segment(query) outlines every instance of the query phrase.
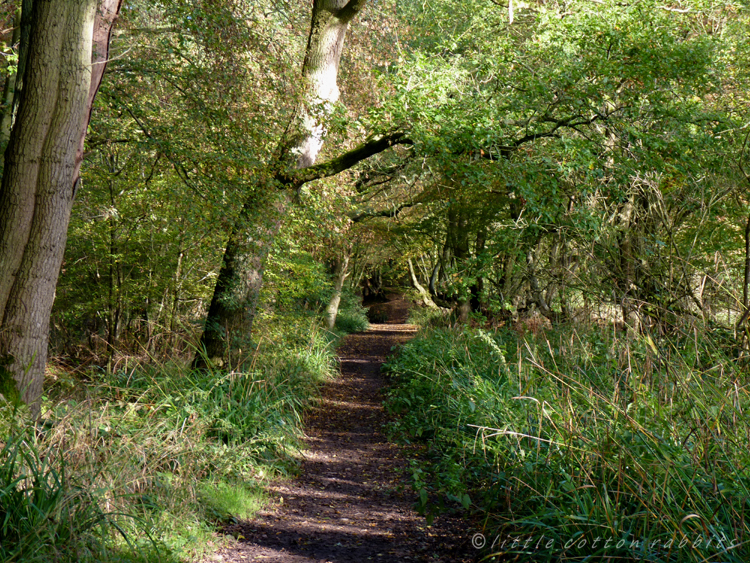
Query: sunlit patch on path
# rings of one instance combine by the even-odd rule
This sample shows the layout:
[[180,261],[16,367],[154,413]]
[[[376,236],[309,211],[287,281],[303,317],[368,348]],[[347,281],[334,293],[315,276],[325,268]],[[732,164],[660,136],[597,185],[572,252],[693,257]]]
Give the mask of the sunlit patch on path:
[[387,419],[382,406],[382,388],[386,384],[379,368],[393,347],[408,340],[416,331],[416,326],[405,324],[407,303],[393,295],[390,302],[379,306],[385,308],[391,320],[384,324],[373,324],[368,332],[348,336],[339,350],[342,377],[326,386],[322,400],[306,420],[306,444],[300,477],[293,481],[277,483],[273,488],[275,502],[250,522],[241,522],[226,530],[239,539],[229,548],[213,556],[213,561],[261,561],[271,563],[313,563],[432,561],[457,563],[473,561],[475,553],[470,544],[471,533],[459,519],[439,518],[430,527],[412,508],[415,498],[403,469],[407,464],[400,448],[386,440],[381,428]]

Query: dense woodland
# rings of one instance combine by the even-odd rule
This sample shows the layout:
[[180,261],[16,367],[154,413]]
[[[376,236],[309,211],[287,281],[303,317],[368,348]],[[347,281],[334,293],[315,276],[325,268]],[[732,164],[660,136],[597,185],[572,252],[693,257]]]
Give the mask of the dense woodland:
[[[443,511],[459,511],[494,537],[510,533],[586,540],[563,551],[504,550],[521,560],[746,561],[750,558],[749,350],[750,316],[750,7],[745,1],[577,0],[568,1],[320,0],[305,2],[238,0],[6,0],[0,4],[3,89],[0,141],[5,152],[0,208],[0,389],[5,397],[0,482],[0,558],[4,561],[190,561],[216,541],[215,523],[248,514],[265,476],[292,471],[302,415],[323,381],[335,375],[333,347],[342,334],[367,328],[366,305],[393,289],[411,296],[422,333],[389,362],[393,438],[426,448],[412,470],[418,506],[428,519]],[[88,55],[105,72],[97,92],[91,77],[72,103],[77,77],[56,89],[39,86],[43,69],[75,64],[74,55],[44,60],[44,41],[56,33],[62,46],[88,33]],[[628,540],[625,546],[592,546],[594,534]],[[54,163],[30,184],[24,175],[35,162]],[[69,216],[41,218],[65,198]],[[76,26],[78,5],[93,24]],[[75,129],[60,125],[76,109]]]

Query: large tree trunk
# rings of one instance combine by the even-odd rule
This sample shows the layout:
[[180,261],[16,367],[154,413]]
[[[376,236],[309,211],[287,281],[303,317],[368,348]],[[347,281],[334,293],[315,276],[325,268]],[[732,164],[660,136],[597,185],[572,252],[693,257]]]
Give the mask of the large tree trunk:
[[339,67],[348,25],[365,4],[366,0],[314,0],[311,24],[302,72],[307,91],[279,146],[279,162],[291,168],[305,168],[314,165],[322,148],[325,132],[325,118],[332,110],[339,97],[338,78]]
[[201,369],[213,365],[227,365],[237,368],[241,367],[242,359],[250,350],[250,335],[257,309],[262,284],[264,263],[273,241],[279,229],[287,207],[290,203],[286,194],[280,193],[275,205],[266,203],[269,211],[264,217],[252,212],[259,202],[247,203],[243,206],[240,217],[228,242],[210,306],[199,350],[193,361],[193,367]]
[[[282,204],[270,218],[253,195],[243,206],[240,219],[229,238],[198,353],[193,363],[194,367],[205,368],[208,360],[214,358],[238,363],[238,344],[249,341],[263,279],[263,265],[285,214],[288,201]],[[305,96],[280,143],[276,159],[267,165],[267,190],[277,189],[287,191],[294,186],[285,180],[290,177],[289,171],[304,169],[313,166],[322,147],[325,133],[325,118],[339,97],[337,77],[346,32],[349,24],[367,0],[314,0],[311,25],[302,73],[306,88]],[[248,237],[248,226],[263,236]],[[284,196],[289,201],[291,193]]]
[[5,155],[5,163],[0,193],[0,391],[18,397],[38,412],[47,353],[50,314],[65,246],[68,225],[83,155],[83,141],[95,95],[102,77],[108,52],[109,32],[122,0],[34,0],[27,60],[17,114]]

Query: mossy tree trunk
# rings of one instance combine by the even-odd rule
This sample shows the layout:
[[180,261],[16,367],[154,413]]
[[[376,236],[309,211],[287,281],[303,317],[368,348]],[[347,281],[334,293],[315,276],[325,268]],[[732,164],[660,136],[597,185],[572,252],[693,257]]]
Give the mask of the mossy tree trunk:
[[[339,97],[338,72],[346,34],[349,24],[364,5],[366,0],[314,0],[312,18],[302,73],[306,91],[281,141],[274,161],[268,164],[263,185],[242,207],[240,218],[229,237],[198,352],[193,363],[194,367],[203,368],[213,358],[229,362],[236,368],[241,361],[241,347],[249,343],[263,281],[263,267],[270,248],[284,218],[294,192],[303,182],[293,171],[312,168],[323,145],[325,133],[325,119]],[[329,175],[329,171],[321,170],[319,176]],[[268,194],[277,191],[276,197]]]

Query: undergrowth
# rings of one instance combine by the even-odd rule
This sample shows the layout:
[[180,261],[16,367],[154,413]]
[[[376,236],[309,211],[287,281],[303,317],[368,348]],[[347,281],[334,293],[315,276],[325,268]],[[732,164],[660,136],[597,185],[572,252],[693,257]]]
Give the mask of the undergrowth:
[[347,288],[342,292],[340,309],[335,322],[335,329],[341,333],[347,334],[366,331],[369,327],[368,314],[368,309],[362,306],[360,297],[353,293],[351,289]]
[[521,338],[512,332],[444,328],[424,331],[386,365],[394,383],[386,406],[398,416],[391,429],[402,441],[424,443],[424,456],[412,462],[412,479],[419,496],[419,508],[430,517],[442,511],[469,509],[484,527],[473,543],[487,560],[550,561],[632,560],[647,561],[750,561],[750,406],[746,374],[706,335],[696,331],[682,338],[655,340],[649,336],[627,338],[596,330],[565,329]]
[[112,373],[94,370],[83,374],[58,373],[56,383],[47,390],[41,422],[35,425],[21,420],[0,444],[0,533],[2,561],[122,561],[163,562],[192,561],[221,541],[215,533],[218,525],[249,517],[265,502],[264,484],[269,477],[295,472],[303,414],[317,395],[321,384],[336,374],[336,361],[333,351],[334,335],[319,328],[319,324],[306,322],[271,338],[269,330],[260,341],[248,372],[192,371],[183,360],[163,363],[130,361],[128,368]]
[[94,494],[66,474],[66,466],[60,459],[58,450],[42,450],[33,431],[20,429],[14,424],[18,417],[13,412],[4,414],[11,423],[4,431],[4,443],[0,452],[0,560],[4,562],[86,562],[111,561],[106,548],[106,540],[110,529],[117,529],[117,515],[104,513]]

